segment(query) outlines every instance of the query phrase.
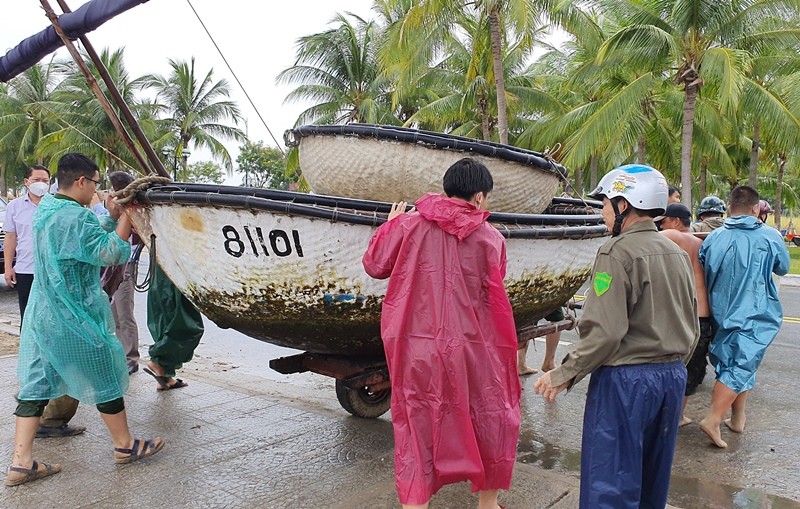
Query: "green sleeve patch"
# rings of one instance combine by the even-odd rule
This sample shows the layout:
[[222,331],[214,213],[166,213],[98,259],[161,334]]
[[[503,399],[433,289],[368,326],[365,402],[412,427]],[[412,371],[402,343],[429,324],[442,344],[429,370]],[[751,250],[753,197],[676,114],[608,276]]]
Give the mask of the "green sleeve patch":
[[594,282],[593,284],[595,292],[597,296],[601,296],[608,291],[611,285],[612,280],[612,276],[605,272],[597,272],[594,277]]

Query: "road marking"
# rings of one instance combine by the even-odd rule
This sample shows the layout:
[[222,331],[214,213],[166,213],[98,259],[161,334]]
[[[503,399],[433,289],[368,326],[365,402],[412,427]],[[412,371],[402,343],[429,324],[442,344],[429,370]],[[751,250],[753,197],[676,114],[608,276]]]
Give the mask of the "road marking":
[[800,324],[800,318],[794,317],[784,317],[783,320],[785,322],[796,324]]

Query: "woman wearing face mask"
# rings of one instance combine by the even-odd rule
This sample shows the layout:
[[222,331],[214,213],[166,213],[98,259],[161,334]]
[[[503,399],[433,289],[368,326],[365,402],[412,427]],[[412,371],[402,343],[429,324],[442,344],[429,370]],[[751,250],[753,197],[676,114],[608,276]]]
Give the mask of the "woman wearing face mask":
[[[10,202],[7,207],[3,229],[6,233],[4,245],[4,274],[6,283],[11,287],[17,289],[20,309],[20,324],[22,324],[30,292],[34,278],[34,254],[32,224],[34,214],[43,196],[49,192],[51,174],[47,168],[38,165],[27,168],[24,184],[28,191],[25,195]],[[85,431],[85,427],[68,425],[68,421],[75,415],[79,402],[67,395],[52,400],[45,409],[37,437],[59,437],[76,435]]]

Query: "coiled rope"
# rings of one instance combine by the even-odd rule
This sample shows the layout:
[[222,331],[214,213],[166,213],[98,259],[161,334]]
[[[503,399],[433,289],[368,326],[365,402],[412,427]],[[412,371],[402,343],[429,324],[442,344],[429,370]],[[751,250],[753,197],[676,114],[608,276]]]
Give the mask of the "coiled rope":
[[113,197],[115,197],[118,204],[125,205],[135,200],[136,195],[139,191],[143,191],[155,184],[165,184],[173,182],[168,178],[155,175],[150,175],[136,180],[123,189],[111,193]]

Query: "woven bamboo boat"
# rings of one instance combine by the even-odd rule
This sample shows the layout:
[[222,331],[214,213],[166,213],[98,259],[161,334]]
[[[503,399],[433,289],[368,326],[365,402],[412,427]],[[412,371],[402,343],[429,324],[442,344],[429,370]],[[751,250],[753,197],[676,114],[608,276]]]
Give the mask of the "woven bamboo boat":
[[[281,346],[325,354],[362,355],[383,354],[380,338],[380,307],[388,282],[371,279],[362,269],[361,258],[375,229],[386,220],[389,203],[270,190],[196,184],[166,184],[139,191],[132,209],[133,222],[162,267],[180,290],[208,317],[222,327],[233,328],[252,337]],[[597,249],[605,241],[606,229],[596,211],[577,202],[556,200],[545,214],[533,215],[493,213],[490,220],[507,239],[508,272],[506,282],[518,328],[533,323],[570,298],[587,278]]]
[[479,160],[485,164],[492,174],[494,181],[492,209],[499,212],[518,213],[542,213],[550,203],[566,173],[563,167],[540,153],[506,145],[445,134],[398,127],[357,124],[331,126],[306,125],[286,132],[284,138],[288,146],[298,146],[301,170],[312,191],[321,194],[369,200],[395,201],[412,200],[428,192],[440,192],[444,173],[448,167],[461,158],[469,156]]

